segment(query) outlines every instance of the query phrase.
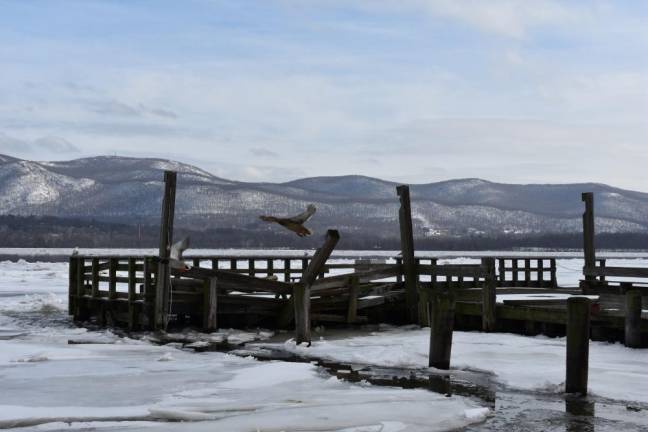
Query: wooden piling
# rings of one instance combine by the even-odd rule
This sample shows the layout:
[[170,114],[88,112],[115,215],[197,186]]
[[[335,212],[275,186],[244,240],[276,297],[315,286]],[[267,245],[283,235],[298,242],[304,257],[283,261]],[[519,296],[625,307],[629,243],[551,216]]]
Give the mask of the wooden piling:
[[138,327],[139,321],[139,315],[138,317],[139,310],[135,302],[137,298],[136,287],[137,280],[136,279],[136,259],[130,256],[128,259],[128,326],[129,330],[133,330]]
[[156,283],[155,308],[155,320],[154,325],[156,330],[161,330],[166,329],[170,290],[170,272],[169,265],[170,249],[173,239],[173,227],[175,203],[176,182],[177,176],[175,172],[171,171],[165,171],[164,176],[165,187],[161,213],[160,240],[159,251],[159,259]]
[[625,346],[632,348],[640,348],[642,345],[641,320],[642,302],[641,290],[636,289],[629,289],[625,295]]
[[419,323],[418,312],[418,279],[415,258],[413,234],[413,228],[411,214],[410,191],[408,185],[401,185],[396,188],[400,201],[399,218],[401,245],[401,251],[403,263],[403,271],[405,279],[405,290],[407,315],[410,323]]
[[351,324],[355,322],[357,318],[358,299],[359,289],[359,281],[358,276],[349,276],[349,299],[347,311],[347,323]]
[[[582,218],[583,224],[584,260],[584,268],[594,268],[596,264],[594,240],[595,231],[594,224],[594,201],[593,192],[582,193],[582,200],[585,204],[585,211]],[[596,280],[595,276],[585,275],[585,280],[589,282]]]
[[76,303],[75,298],[77,295],[78,290],[77,285],[77,271],[78,259],[75,257],[69,257],[69,279],[68,302],[68,314],[75,314],[76,309]]
[[117,267],[119,263],[118,258],[110,258],[109,261],[109,299],[114,299],[117,297],[116,286],[116,277]]
[[217,301],[218,297],[217,282],[217,278],[216,277],[205,280],[204,286],[204,300],[203,323],[204,330],[209,332],[218,330],[217,321]]
[[482,267],[484,270],[484,281],[482,293],[482,331],[487,332],[491,332],[496,330],[496,286],[495,263],[495,258],[482,258]]
[[305,269],[300,282],[294,286],[293,291],[294,314],[296,331],[296,343],[299,344],[303,342],[310,344],[311,340],[310,325],[310,295],[311,285],[316,281],[317,277],[321,272],[326,262],[330,256],[339,239],[339,234],[337,230],[328,230],[326,236],[323,246],[317,250]]
[[588,376],[589,348],[590,318],[591,302],[587,297],[572,297],[567,300],[567,331],[566,354],[566,393],[579,393],[584,396],[587,392]]
[[95,257],[92,260],[92,265],[91,269],[92,275],[92,283],[91,294],[94,299],[100,296],[99,289],[99,259]]
[[446,370],[450,368],[450,363],[452,343],[452,337],[454,325],[455,306],[454,295],[450,292],[436,292],[431,294],[429,303],[430,307],[430,339],[429,366],[434,368]]

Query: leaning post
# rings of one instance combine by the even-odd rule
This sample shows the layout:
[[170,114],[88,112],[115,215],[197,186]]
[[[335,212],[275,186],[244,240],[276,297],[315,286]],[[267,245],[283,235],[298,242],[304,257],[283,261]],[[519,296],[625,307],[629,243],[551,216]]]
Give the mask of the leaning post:
[[[594,224],[594,198],[592,192],[582,193],[582,200],[585,204],[585,211],[583,215],[583,227],[584,261],[584,269],[592,269],[596,266],[596,262],[594,240],[595,231]],[[591,282],[595,280],[595,276],[586,274],[584,279],[588,282]]]
[[165,186],[161,212],[160,240],[159,249],[159,259],[157,271],[154,320],[154,325],[156,330],[162,330],[166,329],[168,311],[170,279],[170,270],[169,265],[170,249],[173,239],[173,227],[177,173],[172,171],[164,171],[164,178]]
[[339,238],[339,234],[337,230],[328,230],[326,236],[323,246],[316,251],[313,257],[302,275],[301,281],[293,287],[293,295],[294,311],[296,331],[296,343],[299,344],[303,342],[311,343],[310,322],[310,296],[311,286],[322,271],[327,261],[338,242]]
[[482,291],[482,331],[487,332],[491,332],[496,330],[496,286],[495,263],[495,259],[491,257],[482,258],[482,268],[484,272],[484,283]]
[[400,197],[399,222],[400,226],[401,250],[403,265],[403,271],[405,278],[405,290],[407,317],[411,323],[420,323],[419,317],[418,294],[418,281],[414,249],[413,230],[411,211],[410,193],[409,186],[405,185],[401,185],[396,188],[398,196]]
[[587,394],[588,376],[589,350],[590,317],[591,303],[590,299],[586,297],[572,297],[567,300],[567,331],[566,354],[566,393],[579,393],[583,395]]
[[635,289],[631,289],[625,292],[625,346],[632,348],[640,348],[642,344],[641,322],[642,300],[641,290]]

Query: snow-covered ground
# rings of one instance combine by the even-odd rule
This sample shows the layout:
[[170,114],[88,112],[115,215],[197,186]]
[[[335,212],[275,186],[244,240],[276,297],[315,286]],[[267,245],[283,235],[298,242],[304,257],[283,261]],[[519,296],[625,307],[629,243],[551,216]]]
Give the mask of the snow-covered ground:
[[[0,272],[0,428],[16,427],[26,430],[66,430],[70,429],[268,431],[294,430],[395,431],[447,430],[481,422],[489,411],[482,400],[457,396],[448,397],[425,390],[374,386],[366,383],[354,384],[332,377],[312,363],[263,362],[218,352],[198,353],[183,349],[180,344],[156,345],[149,341],[117,337],[108,331],[91,331],[74,327],[67,316],[67,263],[1,261]],[[477,371],[505,387],[558,397],[564,377],[564,340],[510,335],[455,332],[452,359],[452,369]],[[309,348],[295,345],[288,334],[273,337],[273,342],[254,342],[256,349],[273,347],[311,357],[348,363],[417,369],[426,369],[429,329],[384,327],[375,333],[337,339],[326,333]],[[616,410],[607,418],[631,418],[638,430],[648,427],[648,351],[630,350],[616,344],[592,343],[590,355],[590,388],[595,397],[627,401],[634,411]],[[581,259],[567,258],[558,260],[558,282],[575,285],[580,277]],[[266,337],[266,333],[234,331],[209,336],[239,342]],[[610,261],[608,265],[648,266],[648,260],[628,256]],[[465,262],[471,258],[456,257],[447,262]]]
[[[453,334],[451,369],[460,370],[484,371],[493,374],[493,379],[507,387],[553,393],[562,392],[565,378],[565,338],[531,337],[499,333],[457,332]],[[270,343],[255,343],[253,347],[281,349],[303,356],[353,364],[416,369],[427,368],[430,332],[428,328],[420,329],[410,327],[394,328],[385,326],[382,331],[373,332],[369,335],[339,339],[314,341],[311,347],[297,346],[292,339],[282,344]],[[589,390],[595,395],[612,399],[648,403],[648,350],[629,349],[620,344],[590,342]]]

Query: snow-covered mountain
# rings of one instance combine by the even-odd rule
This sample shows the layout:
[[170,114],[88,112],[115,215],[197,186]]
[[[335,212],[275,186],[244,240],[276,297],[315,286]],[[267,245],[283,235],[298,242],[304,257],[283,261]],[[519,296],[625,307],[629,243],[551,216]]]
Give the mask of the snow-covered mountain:
[[[319,209],[311,224],[317,230],[335,227],[349,234],[355,233],[383,237],[392,237],[398,234],[397,218],[399,202],[395,191],[396,183],[360,176],[318,177],[301,179],[285,183],[248,183],[222,179],[193,166],[168,160],[101,156],[62,162],[36,162],[0,155],[0,215],[35,215],[84,218],[132,223],[156,223],[161,203],[163,170],[170,169],[179,172],[176,211],[176,225],[203,228],[244,228],[251,231],[277,229],[258,220],[260,214],[293,214],[301,211],[312,201]],[[578,232],[581,228],[582,204],[580,194],[585,191],[595,192],[597,232],[648,232],[648,194],[624,190],[601,184],[532,185],[499,184],[477,179],[462,179],[411,186],[413,214],[416,232],[420,236],[449,236],[554,233]]]

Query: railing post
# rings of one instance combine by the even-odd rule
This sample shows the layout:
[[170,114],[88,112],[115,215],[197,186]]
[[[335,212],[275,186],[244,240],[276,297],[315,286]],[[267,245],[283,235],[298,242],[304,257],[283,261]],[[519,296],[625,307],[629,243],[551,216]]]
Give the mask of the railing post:
[[566,353],[566,393],[579,393],[583,395],[587,394],[588,376],[589,350],[590,316],[591,301],[586,297],[570,297],[567,301],[567,330]]
[[550,272],[551,284],[552,288],[556,288],[558,287],[557,278],[557,270],[556,259],[551,257],[550,262]]
[[631,289],[626,291],[625,296],[625,346],[632,348],[640,348],[642,344],[641,321],[642,299],[641,291],[637,289]]
[[[583,224],[584,266],[586,268],[594,268],[596,264],[594,240],[595,231],[594,222],[594,198],[592,192],[582,193],[582,200],[585,204],[585,211],[582,218]],[[591,282],[595,280],[595,276],[586,275],[584,280]]]
[[116,285],[116,279],[117,267],[119,263],[118,258],[110,258],[109,261],[109,299],[113,299],[117,298]]
[[400,201],[399,217],[402,259],[405,279],[405,290],[407,315],[410,323],[419,323],[418,314],[418,279],[415,258],[412,221],[411,214],[410,191],[408,185],[401,185],[396,188]]
[[455,309],[454,294],[450,291],[441,293],[438,289],[430,295],[430,337],[429,366],[434,368],[447,370],[450,366]]
[[482,331],[487,332],[491,332],[496,330],[496,287],[495,266],[495,262],[494,258],[482,258],[482,267],[484,271],[484,283],[482,293]]
[[136,259],[133,257],[129,257],[128,260],[128,324],[129,330],[133,330],[137,327],[139,322],[138,311],[135,301],[137,299],[136,288]]
[[166,329],[167,323],[169,301],[170,277],[169,261],[170,249],[173,239],[173,227],[175,204],[176,184],[177,176],[175,172],[171,171],[165,171],[164,176],[165,187],[161,213],[159,257],[156,286],[154,321],[154,326],[156,330],[162,330]]
[[99,259],[96,257],[92,257],[92,265],[91,269],[92,275],[92,285],[91,294],[93,298],[100,297],[99,286]]

